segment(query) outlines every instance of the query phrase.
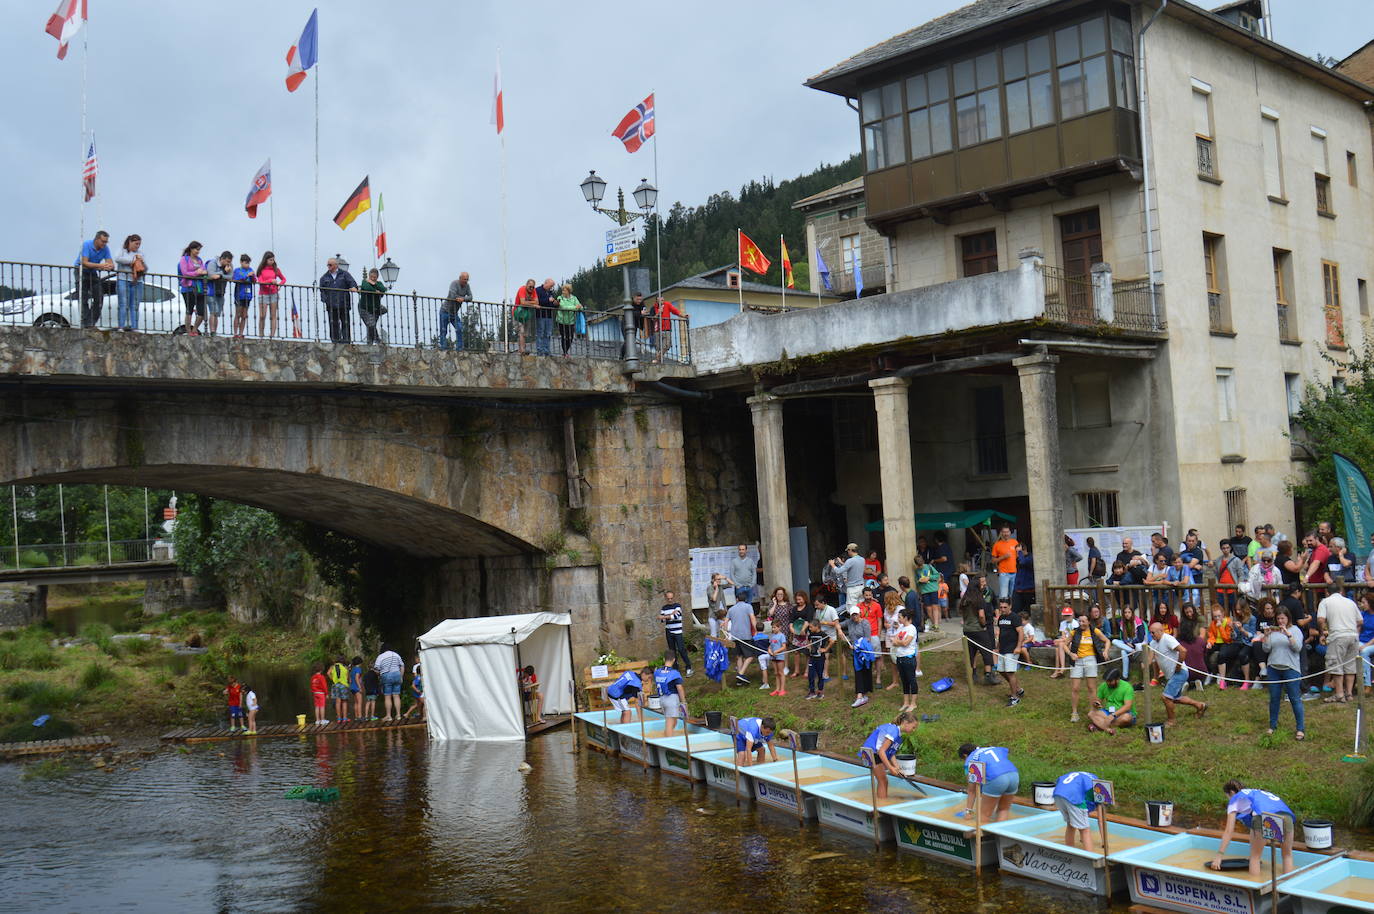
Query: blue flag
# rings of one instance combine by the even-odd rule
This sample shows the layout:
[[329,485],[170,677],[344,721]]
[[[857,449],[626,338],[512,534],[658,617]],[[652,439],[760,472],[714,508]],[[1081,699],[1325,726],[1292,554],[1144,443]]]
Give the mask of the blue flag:
[[705,643],[704,656],[705,670],[707,677],[717,682],[722,681],[722,676],[729,663],[727,650],[724,644],[715,640],[707,639]]
[[853,654],[854,666],[856,670],[866,669],[871,666],[876,658],[876,654],[867,637],[861,637],[854,643]]
[[852,247],[850,253],[850,264],[853,272],[855,284],[855,298],[861,297],[864,287],[858,249],[857,247]]
[[815,248],[815,256],[817,272],[821,279],[826,291],[832,291],[832,287],[830,279],[830,271],[822,256],[819,246]]
[[1338,453],[1333,453],[1332,457],[1345,520],[1346,543],[1361,561],[1369,554],[1369,537],[1374,528],[1374,502],[1366,475],[1348,458]]

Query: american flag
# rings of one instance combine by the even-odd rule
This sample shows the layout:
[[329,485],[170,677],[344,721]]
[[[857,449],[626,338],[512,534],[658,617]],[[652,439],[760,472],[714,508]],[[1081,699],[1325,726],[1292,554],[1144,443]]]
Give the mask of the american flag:
[[92,137],[83,169],[83,184],[85,192],[85,201],[89,201],[95,196],[96,180],[98,169],[98,163],[93,135]]

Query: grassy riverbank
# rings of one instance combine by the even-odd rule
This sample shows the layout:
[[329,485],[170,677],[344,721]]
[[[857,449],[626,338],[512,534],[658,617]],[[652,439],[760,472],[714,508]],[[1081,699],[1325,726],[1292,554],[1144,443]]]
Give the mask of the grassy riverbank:
[[[1143,817],[1145,800],[1168,799],[1176,803],[1176,821],[1214,825],[1224,816],[1223,782],[1233,777],[1280,794],[1299,815],[1368,825],[1368,812],[1357,809],[1374,784],[1374,761],[1355,765],[1339,761],[1353,746],[1354,706],[1305,702],[1307,741],[1295,742],[1292,715],[1285,703],[1275,735],[1266,737],[1268,693],[1213,688],[1187,694],[1210,703],[1205,718],[1198,720],[1192,710],[1179,705],[1178,725],[1167,729],[1163,745],[1149,745],[1144,732],[1144,694],[1136,693],[1141,726],[1111,735],[1087,732],[1084,723],[1070,724],[1070,680],[1050,680],[1044,670],[1020,676],[1026,695],[1019,707],[1007,708],[1005,686],[976,685],[971,709],[961,654],[950,651],[923,652],[919,712],[941,717],[915,731],[919,773],[948,781],[963,780],[956,749],[964,742],[1008,747],[1021,772],[1021,794],[1029,796],[1032,781],[1051,781],[1069,770],[1084,769],[1115,782],[1120,813]],[[902,701],[899,689],[879,690],[868,705],[852,710],[853,682],[841,680],[837,656],[824,702],[806,701],[806,680],[789,679],[787,697],[773,697],[758,689],[757,669],[750,668],[751,687],[735,687],[728,673],[724,689],[700,674],[688,679],[689,705],[694,717],[712,709],[737,717],[773,715],[781,727],[821,731],[821,749],[852,754],[876,725],[891,721]],[[951,691],[936,695],[928,691],[931,681],[950,675],[956,683]],[[1150,690],[1154,721],[1165,720],[1160,688]],[[1085,722],[1088,699],[1079,702]],[[884,670],[884,685],[892,679]]]
[[[197,722],[220,708],[226,672],[247,664],[305,665],[343,645],[339,632],[317,636],[295,631],[233,622],[225,613],[200,611],[146,618],[141,614],[142,592],[139,585],[118,585],[89,594],[56,592],[48,605],[55,616],[73,608],[97,610],[88,614],[108,621],[81,624],[75,637],[62,635],[49,623],[0,634],[0,741],[59,738],[82,733],[102,733],[116,737],[147,737],[167,727]],[[163,642],[204,646],[203,654],[175,655]],[[43,713],[51,718],[41,729],[31,725]],[[115,637],[140,634],[148,637]]]

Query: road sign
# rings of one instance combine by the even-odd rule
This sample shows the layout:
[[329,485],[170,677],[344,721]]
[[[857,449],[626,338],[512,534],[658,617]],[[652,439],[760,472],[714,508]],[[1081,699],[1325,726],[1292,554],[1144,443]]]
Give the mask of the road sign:
[[611,267],[639,261],[640,259],[640,252],[638,247],[633,247],[618,252],[608,253],[604,260],[605,266]]
[[620,245],[622,249],[625,247],[634,245],[638,243],[636,226],[631,224],[607,230],[605,234],[605,244],[610,245]]

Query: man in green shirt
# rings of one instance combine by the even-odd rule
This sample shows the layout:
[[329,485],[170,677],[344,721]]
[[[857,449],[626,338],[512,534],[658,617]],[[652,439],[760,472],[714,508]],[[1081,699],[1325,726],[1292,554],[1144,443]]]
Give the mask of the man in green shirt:
[[1117,728],[1132,726],[1136,721],[1136,713],[1133,709],[1135,691],[1131,684],[1123,680],[1119,668],[1113,666],[1105,676],[1105,681],[1099,685],[1096,697],[1089,712],[1089,731],[1102,730],[1114,736]]

